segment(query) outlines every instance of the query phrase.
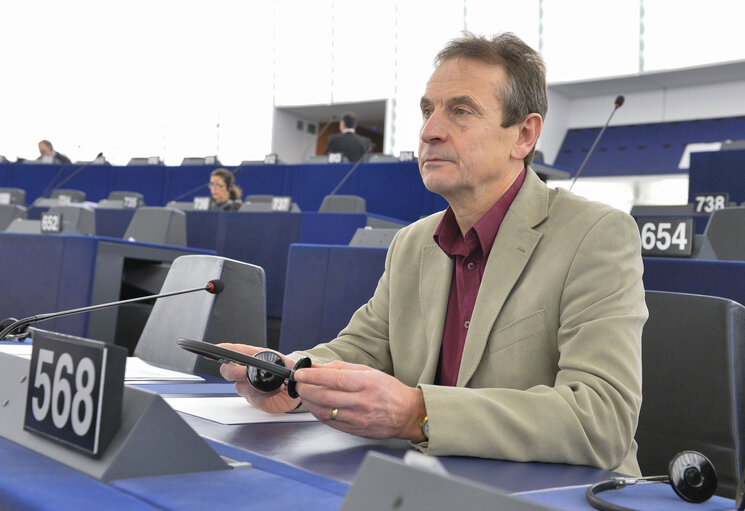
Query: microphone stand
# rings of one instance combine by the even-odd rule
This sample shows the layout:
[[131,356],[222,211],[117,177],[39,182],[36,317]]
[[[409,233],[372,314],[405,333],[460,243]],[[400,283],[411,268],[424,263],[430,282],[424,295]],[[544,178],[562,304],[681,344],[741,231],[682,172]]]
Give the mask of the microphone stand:
[[171,200],[173,201],[177,201],[187,196],[200,190],[200,189],[205,188],[209,186],[208,184],[202,184],[180,195],[173,199]]
[[71,174],[64,179],[58,184],[53,187],[48,193],[51,195],[54,191],[59,189],[77,175],[83,170],[93,163],[93,161],[88,162],[74,170]]
[[[107,303],[90,306],[59,312],[40,314],[14,321],[0,332],[0,341],[4,340],[7,335],[22,328],[31,323],[52,319],[58,317],[93,311],[105,308],[159,298],[163,298],[183,294],[204,290],[214,294],[221,292],[224,287],[223,282],[218,279],[209,282],[206,286],[140,297],[114,302]],[[17,331],[15,335],[20,334]]]
[[335,194],[346,181],[355,171],[364,160],[367,155],[372,149],[372,145],[370,145],[365,151],[358,161],[357,161],[343,178],[337,185],[328,195],[331,196]]
[[576,174],[569,188],[570,192],[577,179],[580,175],[585,167],[590,157],[593,153],[599,141],[602,137],[612,118],[616,111],[623,105],[624,101],[624,96],[617,96],[614,107],[607,121],[599,133]]

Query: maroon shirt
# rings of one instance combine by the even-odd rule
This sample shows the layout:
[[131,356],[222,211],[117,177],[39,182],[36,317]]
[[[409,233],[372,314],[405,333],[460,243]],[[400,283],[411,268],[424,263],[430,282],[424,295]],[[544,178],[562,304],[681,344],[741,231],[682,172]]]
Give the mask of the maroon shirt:
[[497,202],[485,213],[463,237],[451,208],[447,209],[436,229],[433,236],[435,242],[455,263],[443,333],[441,350],[435,383],[448,386],[456,386],[463,351],[470,322],[488,257],[496,236],[507,211],[520,189],[525,179],[525,169]]

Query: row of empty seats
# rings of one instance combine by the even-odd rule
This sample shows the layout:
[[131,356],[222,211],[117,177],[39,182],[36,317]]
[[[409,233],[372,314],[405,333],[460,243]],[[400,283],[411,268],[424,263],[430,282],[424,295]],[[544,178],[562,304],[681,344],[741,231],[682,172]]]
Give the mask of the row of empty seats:
[[[291,198],[265,194],[255,194],[246,196],[238,211],[288,211],[299,212],[300,208]],[[366,213],[366,202],[364,198],[352,195],[327,195],[322,202],[318,212],[355,213]],[[143,194],[131,191],[111,191],[107,198],[99,201],[95,207],[116,209],[141,207],[145,205]],[[74,203],[85,203],[86,195],[83,190],[63,189],[55,189],[49,198],[43,197],[38,198],[33,202],[32,207],[49,207]],[[25,206],[26,202],[26,191],[20,188],[0,188],[0,204]],[[206,209],[197,206],[198,199],[190,201],[171,201],[167,203],[166,207],[184,210]],[[208,197],[200,198],[209,201]]]

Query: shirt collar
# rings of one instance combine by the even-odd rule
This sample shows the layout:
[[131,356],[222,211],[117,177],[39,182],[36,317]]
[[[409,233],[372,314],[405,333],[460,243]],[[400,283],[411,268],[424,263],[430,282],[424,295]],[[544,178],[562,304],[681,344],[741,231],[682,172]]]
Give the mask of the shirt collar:
[[[488,256],[505,215],[519,191],[525,179],[526,171],[524,169],[510,187],[495,203],[474,225],[466,234],[466,237],[475,236],[479,243],[484,257]],[[439,223],[433,235],[434,242],[450,257],[457,255],[467,255],[467,248],[451,207],[449,206]]]

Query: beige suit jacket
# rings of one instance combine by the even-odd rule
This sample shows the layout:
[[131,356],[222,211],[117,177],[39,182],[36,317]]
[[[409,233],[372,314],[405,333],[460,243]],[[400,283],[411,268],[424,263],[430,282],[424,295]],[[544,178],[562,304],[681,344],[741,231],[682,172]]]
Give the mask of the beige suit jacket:
[[334,340],[306,352],[316,363],[337,359],[366,364],[391,374],[408,385],[422,388],[429,420],[430,440],[416,446],[432,455],[462,455],[522,461],[538,461],[590,465],[639,476],[634,437],[641,401],[641,331],[647,315],[643,291],[639,233],[631,216],[601,204],[588,201],[563,190],[549,190],[530,169],[524,183],[502,223],[487,262],[468,332],[456,388],[433,385],[437,366],[454,262],[433,242],[432,235],[443,213],[434,214],[399,231],[389,249],[383,274],[372,299],[355,313],[347,327]]

